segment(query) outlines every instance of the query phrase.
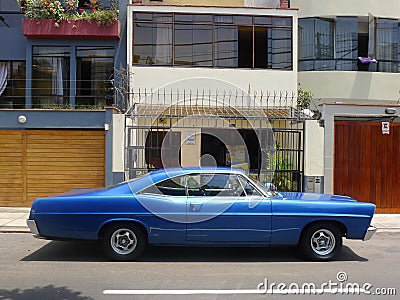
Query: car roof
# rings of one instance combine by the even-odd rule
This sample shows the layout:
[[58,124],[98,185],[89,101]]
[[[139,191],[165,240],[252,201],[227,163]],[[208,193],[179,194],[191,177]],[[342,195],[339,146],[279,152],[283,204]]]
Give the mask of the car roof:
[[244,171],[241,169],[226,167],[187,167],[183,168],[168,168],[156,170],[149,173],[142,177],[135,180],[126,182],[130,187],[133,192],[137,192],[146,187],[164,180],[170,178],[183,175],[192,174],[222,174],[226,173],[233,174],[244,174]]
[[169,177],[173,177],[186,174],[201,173],[219,173],[219,174],[223,173],[244,174],[244,171],[241,169],[226,167],[186,167],[182,168],[169,168],[161,169],[154,171],[153,171],[148,174],[152,177],[162,177],[164,176]]

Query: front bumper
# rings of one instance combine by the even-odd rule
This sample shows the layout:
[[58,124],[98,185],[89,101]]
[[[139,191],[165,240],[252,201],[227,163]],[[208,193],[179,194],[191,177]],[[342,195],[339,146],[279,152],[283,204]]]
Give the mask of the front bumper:
[[377,228],[373,226],[370,226],[367,230],[367,231],[363,239],[363,241],[366,241],[371,239],[376,232],[377,230]]
[[26,222],[27,222],[27,226],[28,226],[32,234],[35,238],[43,238],[40,234],[35,221],[33,220],[28,219]]

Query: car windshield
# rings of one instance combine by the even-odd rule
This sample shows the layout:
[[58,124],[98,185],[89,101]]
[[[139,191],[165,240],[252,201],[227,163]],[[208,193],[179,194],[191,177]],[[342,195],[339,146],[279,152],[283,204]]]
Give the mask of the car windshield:
[[260,189],[263,193],[269,197],[273,197],[278,195],[278,192],[276,190],[272,190],[268,188],[263,184],[256,180],[250,177],[249,178],[250,182],[251,182],[255,185],[256,185],[258,189]]

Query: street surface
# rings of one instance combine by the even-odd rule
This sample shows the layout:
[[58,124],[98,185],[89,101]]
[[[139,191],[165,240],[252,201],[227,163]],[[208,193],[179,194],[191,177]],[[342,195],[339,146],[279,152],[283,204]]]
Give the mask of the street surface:
[[[0,299],[39,299],[43,300],[72,299],[217,299],[317,299],[398,299],[400,292],[400,233],[379,232],[368,242],[344,240],[344,247],[338,261],[324,263],[303,261],[297,254],[296,248],[204,248],[150,247],[139,262],[109,262],[96,242],[66,242],[38,240],[27,234],[0,233]],[[261,292],[265,285],[284,283],[288,285],[293,284],[314,283],[318,289],[323,284],[328,282],[365,284],[371,295],[341,295],[333,292],[321,295],[272,295]],[[134,294],[139,290],[170,290],[160,295],[114,295],[116,290],[123,293],[130,289]],[[222,290],[226,293],[195,294],[173,295],[184,290]],[[376,288],[387,288],[382,291],[392,293],[396,289],[397,296],[376,296]],[[243,291],[249,290],[243,294],[235,293],[231,290]],[[261,293],[254,293],[259,286]],[[112,294],[103,294],[106,289]]]

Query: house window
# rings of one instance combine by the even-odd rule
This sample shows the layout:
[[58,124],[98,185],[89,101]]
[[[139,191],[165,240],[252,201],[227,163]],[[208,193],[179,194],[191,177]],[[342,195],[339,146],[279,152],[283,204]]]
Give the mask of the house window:
[[172,14],[162,14],[140,13],[135,14],[134,33],[134,54],[133,58],[134,64],[147,65],[172,65]]
[[65,105],[69,103],[70,71],[70,47],[65,47],[33,46],[32,69],[32,104],[36,107],[42,108],[48,106],[61,105]]
[[25,103],[26,79],[26,61],[0,61],[0,108],[24,108]]
[[133,50],[133,64],[140,65],[187,66],[196,67],[283,69],[292,70],[292,19],[288,17],[257,17],[241,15],[186,14],[140,13],[134,13]]
[[[305,71],[338,70],[351,71],[368,71],[391,72],[400,72],[400,34],[399,23],[397,19],[376,18],[370,14],[368,23],[357,17],[336,17],[336,20],[327,20],[319,18],[307,18],[299,20],[299,71]],[[376,59],[378,63],[366,63],[357,57],[366,58],[368,57]]]
[[399,34],[399,25],[397,19],[385,19],[377,18],[376,41],[376,57],[379,63],[379,71],[384,72],[398,72],[398,54],[399,42],[398,38]]
[[76,70],[76,79],[77,77],[75,104],[79,106],[94,105],[96,106],[113,105],[113,85],[112,81],[114,72],[114,47],[76,47],[76,59],[77,63]]
[[212,40],[213,38],[212,15],[191,15],[175,14],[175,25],[174,29],[175,43],[174,59],[175,65],[188,66],[205,66],[212,67]]
[[299,70],[332,70],[335,68],[334,61],[334,31],[333,20],[314,18],[307,19],[299,19],[299,39],[300,43],[299,48]]
[[358,21],[357,17],[337,17],[336,22],[336,31],[335,35],[336,41],[336,51],[335,51],[337,62],[337,70],[343,70],[349,71],[357,69],[357,57],[362,55],[358,55],[358,37]]

